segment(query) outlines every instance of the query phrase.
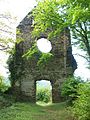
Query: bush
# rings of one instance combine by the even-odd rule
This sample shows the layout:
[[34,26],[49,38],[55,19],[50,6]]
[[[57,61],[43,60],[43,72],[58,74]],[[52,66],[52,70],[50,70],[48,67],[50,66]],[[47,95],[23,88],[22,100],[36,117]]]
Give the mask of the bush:
[[45,102],[46,103],[50,102],[51,98],[51,93],[49,89],[48,88],[44,89],[46,88],[38,88],[36,96],[36,100],[39,101]]
[[76,99],[78,94],[77,91],[78,85],[82,82],[80,78],[69,77],[66,81],[65,79],[65,81],[62,85],[61,92],[61,94],[65,99],[66,100],[70,103],[71,103]]
[[3,76],[0,75],[0,92],[2,93],[6,91],[10,86],[9,86],[4,83],[4,79]]
[[86,83],[88,82],[80,84],[79,85],[78,91],[77,91],[79,95],[77,99],[74,103],[74,105],[72,109],[75,117],[76,117],[77,120],[90,120],[90,83]]
[[0,109],[10,106],[15,102],[15,100],[13,96],[4,94],[2,93],[0,93]]

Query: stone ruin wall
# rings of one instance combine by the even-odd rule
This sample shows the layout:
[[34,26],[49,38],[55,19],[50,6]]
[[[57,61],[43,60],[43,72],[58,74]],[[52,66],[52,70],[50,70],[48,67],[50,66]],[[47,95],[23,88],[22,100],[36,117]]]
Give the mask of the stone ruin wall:
[[[70,37],[70,33],[68,28],[66,28],[64,32],[60,35],[60,37],[53,38],[53,40],[51,40],[52,48],[51,53],[53,53],[54,57],[47,63],[45,65],[43,69],[42,70],[38,67],[37,66],[37,58],[31,59],[22,58],[22,55],[31,47],[34,40],[31,36],[32,34],[33,27],[32,26],[32,19],[31,19],[26,16],[21,22],[17,28],[18,29],[20,30],[21,34],[17,35],[17,39],[19,38],[21,39],[22,37],[24,41],[18,44],[16,44],[16,51],[15,55],[14,64],[16,64],[16,75],[18,76],[14,86],[15,88],[18,88],[18,90],[16,89],[15,90],[19,99],[27,101],[36,102],[36,81],[41,80],[48,80],[51,82],[52,88],[52,101],[55,102],[59,102],[62,100],[60,92],[60,89],[63,82],[69,75],[73,75],[74,69],[71,63],[72,61],[71,57],[72,55],[71,42]],[[45,35],[43,35],[43,37],[48,37]],[[68,54],[68,52],[69,48],[70,50]],[[42,36],[39,37],[42,38]]]

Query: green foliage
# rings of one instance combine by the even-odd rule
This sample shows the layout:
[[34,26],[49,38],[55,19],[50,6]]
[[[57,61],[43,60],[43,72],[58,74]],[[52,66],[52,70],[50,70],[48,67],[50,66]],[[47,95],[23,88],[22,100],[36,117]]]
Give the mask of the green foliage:
[[34,56],[39,54],[39,49],[38,51],[37,44],[35,42],[30,49],[29,48],[28,52],[27,52],[21,57],[26,57],[28,59],[34,57]]
[[37,65],[42,67],[43,65],[44,67],[45,63],[46,63],[54,56],[50,53],[42,53],[41,58],[40,56],[38,63],[37,61]]
[[51,101],[51,96],[52,98],[51,93],[50,89],[46,88],[40,88],[40,86],[37,90],[36,99],[37,101],[41,101],[47,103]]
[[79,87],[77,91],[78,95],[78,98],[77,99],[74,103],[74,105],[72,109],[75,117],[77,118],[75,119],[82,120],[90,120],[90,83],[86,82],[86,83],[79,84],[79,86],[77,87]]
[[12,105],[15,101],[14,97],[10,95],[2,94],[0,92],[0,109],[5,108]]
[[16,103],[14,104],[10,107],[8,107],[4,109],[0,110],[0,120],[43,120],[41,119],[46,120],[73,120],[71,116],[71,113],[67,111],[69,110],[66,109],[66,105],[67,104],[63,103],[54,104],[47,106],[44,107],[39,105],[28,103]]
[[0,76],[0,92],[2,93],[6,91],[9,87],[9,86],[4,83],[4,79],[3,76]]
[[[14,86],[16,81],[17,81],[18,77],[20,77],[20,75],[21,75],[23,70],[22,61],[22,52],[18,51],[20,52],[16,52],[16,51],[13,47],[13,49],[9,56],[7,61],[9,72],[10,72],[9,79],[11,83],[11,86]],[[18,73],[18,68],[20,70]],[[16,46],[18,46],[17,43]]]
[[66,79],[62,86],[61,93],[63,97],[65,97],[66,100],[69,100],[67,101],[71,103],[77,98],[78,94],[77,91],[78,85],[82,82],[80,78],[69,77],[67,80]]
[[4,92],[7,91],[10,86],[9,84],[8,86],[8,84],[4,82],[4,80],[3,76],[0,76],[0,109],[7,106],[11,105],[11,103],[10,99],[7,99],[11,97],[6,95],[5,96]]
[[18,27],[16,33],[18,37],[17,36],[16,43],[19,44],[21,42],[25,41],[24,40],[22,37],[23,32],[22,34],[20,30]]
[[60,30],[61,32],[63,28],[70,26],[74,24],[75,24],[80,21],[81,22],[85,22],[90,20],[90,18],[87,16],[90,16],[90,3],[88,3],[88,0],[84,1],[79,0],[75,1],[67,0],[56,0],[58,1],[54,0],[41,0],[43,1],[39,1],[37,6],[34,10],[33,13],[35,25],[34,32],[35,36],[36,35],[40,34],[40,32],[44,32],[49,28],[54,31],[49,31],[54,33],[53,34],[54,36],[55,32],[59,31],[58,34],[60,34]]
[[15,80],[16,80],[18,76],[17,75],[17,71],[16,73],[17,69],[17,65],[16,67],[14,63],[15,61],[15,54],[14,56],[15,52],[15,50],[13,54],[12,52],[7,61],[9,72],[10,70],[10,76],[9,77],[11,84],[11,86],[13,86],[15,82]]
[[90,62],[90,16],[90,4],[89,0],[70,0],[39,0],[37,5],[33,11],[34,21],[34,25],[33,36],[38,36],[42,33],[47,32],[48,34],[48,38],[50,38],[58,35],[59,37],[60,33],[65,29],[63,28],[69,27],[70,29],[73,33],[74,38],[77,38],[74,43],[76,43],[78,39],[78,44],[80,47],[82,49],[86,51],[88,56],[85,58],[88,58]]
[[59,4],[59,0],[58,2],[55,0],[45,0],[47,1],[41,0],[43,1],[39,1],[37,7],[33,10],[34,22],[34,28],[33,35],[37,36],[41,35],[39,34],[45,32],[49,30],[48,38],[49,37],[50,39],[53,35],[53,37],[60,33],[61,30],[62,32],[62,26],[64,23],[64,21],[62,15],[59,14],[60,5]]
[[44,53],[40,52],[38,48],[36,43],[34,43],[32,47],[28,50],[29,51],[25,53],[22,57],[26,57],[28,59],[36,58],[37,60],[37,66],[42,67],[46,64],[44,63],[46,63],[54,56],[50,53]]

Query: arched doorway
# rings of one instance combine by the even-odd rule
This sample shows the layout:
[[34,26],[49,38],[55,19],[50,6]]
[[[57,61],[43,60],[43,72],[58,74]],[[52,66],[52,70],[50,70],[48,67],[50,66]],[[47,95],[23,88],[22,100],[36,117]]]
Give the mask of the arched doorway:
[[52,103],[52,86],[50,81],[48,80],[37,80],[36,83],[36,103],[39,104],[47,104]]

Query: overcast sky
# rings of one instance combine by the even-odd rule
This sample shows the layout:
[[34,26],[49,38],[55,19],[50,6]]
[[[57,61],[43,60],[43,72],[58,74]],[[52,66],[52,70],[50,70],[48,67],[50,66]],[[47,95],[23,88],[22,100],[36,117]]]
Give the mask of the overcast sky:
[[[0,0],[0,14],[10,14],[14,20],[15,18],[17,19],[13,21],[13,24],[12,25],[7,22],[9,21],[6,21],[7,23],[8,24],[12,27],[14,32],[15,32],[16,27],[19,23],[28,13],[28,12],[32,10],[32,9],[36,4],[35,0]],[[8,57],[9,56],[5,54],[5,53],[0,51],[0,72],[2,75],[7,77],[7,74],[8,70],[6,68],[7,66],[6,62]],[[6,33],[2,33],[2,35],[6,36],[7,34]],[[2,21],[1,17],[0,20],[1,21]]]
[[[4,13],[7,12],[5,13],[10,13],[14,19],[16,16],[17,20],[15,24],[14,24],[13,28],[14,30],[19,23],[28,13],[28,12],[32,10],[32,9],[36,4],[35,0],[0,0],[0,14]],[[76,57],[78,56],[75,57],[78,63],[78,68],[75,73],[78,75],[79,75],[86,78],[90,78],[90,70],[86,69],[85,68],[85,60],[80,57]],[[5,54],[1,54],[0,52],[0,64],[4,59],[6,62],[5,58]],[[4,75],[8,75],[4,73],[7,71],[4,69],[2,65],[1,65],[0,69],[1,67],[0,72],[3,73]],[[75,49],[74,47],[74,53],[78,52],[77,51],[76,47]],[[5,67],[5,62],[4,65]],[[79,52],[81,52],[80,50]],[[1,59],[2,57],[2,61]]]

